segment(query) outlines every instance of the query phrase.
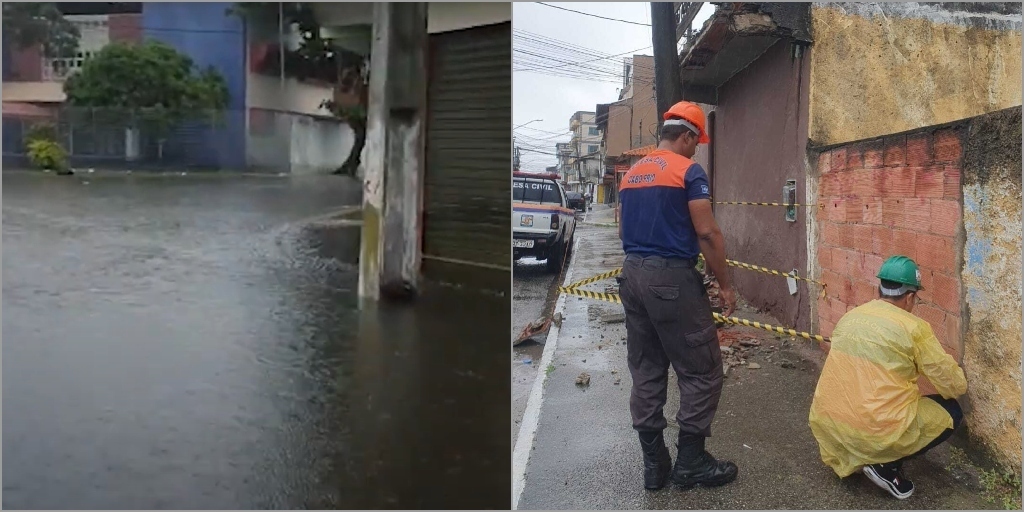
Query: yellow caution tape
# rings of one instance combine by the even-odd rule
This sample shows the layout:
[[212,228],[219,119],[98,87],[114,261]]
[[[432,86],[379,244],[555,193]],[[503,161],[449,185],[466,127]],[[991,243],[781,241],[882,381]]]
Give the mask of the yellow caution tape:
[[560,287],[560,290],[570,288],[574,288],[599,281],[614,277],[622,273],[622,267],[614,270],[597,275],[571,284],[565,287]]
[[570,287],[559,287],[559,292],[571,295],[575,295],[587,298],[620,304],[622,304],[620,294],[610,293],[596,292]]
[[[831,342],[830,338],[793,329],[776,326],[769,324],[752,321],[734,317],[725,317],[717,313],[713,313],[715,319],[720,322],[723,322],[766,330],[770,332],[788,335],[821,342]],[[622,303],[620,294],[597,292],[579,289],[573,286],[567,287],[559,287],[558,292],[570,295],[574,295],[591,299],[604,301],[618,304]]]
[[803,277],[801,277],[791,273],[787,273],[758,266],[731,260],[726,260],[729,265],[735,266],[768,274],[800,280],[817,284],[821,286],[826,286],[823,282]]
[[[726,259],[728,265],[729,265],[783,277],[792,278],[817,284],[824,287],[825,283],[815,280],[788,273],[770,269],[763,267]],[[622,269],[621,268],[586,279],[569,285],[565,288],[572,288],[606,279],[621,274]],[[703,260],[702,253],[697,259]]]
[[731,205],[741,205],[764,206],[802,207],[815,207],[824,208],[824,204],[792,204],[786,203],[764,202],[739,202],[719,201],[715,201],[714,204]]
[[714,318],[719,321],[761,329],[781,334],[787,334],[791,336],[804,338],[810,340],[815,340],[821,342],[830,342],[830,338],[801,331],[797,331],[793,329],[780,327],[769,324],[746,320],[735,317],[725,317],[717,313],[713,313]]

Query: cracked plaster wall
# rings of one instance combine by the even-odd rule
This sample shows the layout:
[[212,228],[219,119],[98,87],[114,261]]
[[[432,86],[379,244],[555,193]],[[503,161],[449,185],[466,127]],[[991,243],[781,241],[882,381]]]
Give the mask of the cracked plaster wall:
[[1021,71],[1021,24],[1020,3],[1011,9],[967,10],[958,4],[884,3],[814,3],[812,11],[812,34],[809,138],[813,145],[830,145],[898,133],[922,127],[946,123],[1020,105],[1022,94]]

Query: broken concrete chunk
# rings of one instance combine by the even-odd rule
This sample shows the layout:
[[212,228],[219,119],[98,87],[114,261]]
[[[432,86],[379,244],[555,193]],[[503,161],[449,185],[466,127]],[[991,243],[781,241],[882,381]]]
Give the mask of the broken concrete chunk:
[[746,367],[749,369],[759,369],[762,367],[757,363],[751,363]]
[[601,316],[601,321],[606,324],[619,323],[623,323],[625,319],[625,313],[611,313]]

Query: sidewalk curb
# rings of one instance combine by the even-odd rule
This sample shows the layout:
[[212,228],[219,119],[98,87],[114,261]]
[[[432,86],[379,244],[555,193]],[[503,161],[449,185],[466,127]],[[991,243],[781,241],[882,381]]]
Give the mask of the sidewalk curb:
[[[538,373],[533,384],[521,422],[512,456],[512,510],[517,510],[519,501],[525,489],[526,473],[539,423],[544,392],[544,386],[548,377],[546,367],[550,365],[557,347],[557,342],[560,331],[560,326],[552,322],[538,368]],[[571,283],[576,261],[575,257],[581,238],[576,238],[572,250],[573,258],[566,271],[562,286]],[[553,314],[563,316],[567,294],[559,294]]]

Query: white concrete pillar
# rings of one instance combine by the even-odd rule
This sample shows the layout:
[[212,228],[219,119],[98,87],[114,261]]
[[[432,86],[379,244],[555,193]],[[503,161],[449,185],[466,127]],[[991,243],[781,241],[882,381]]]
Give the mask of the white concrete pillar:
[[359,296],[365,299],[378,300],[382,291],[401,293],[416,293],[421,257],[421,225],[423,174],[425,162],[423,129],[425,120],[426,94],[427,3],[414,3],[374,3],[372,48],[371,52],[367,135],[364,166],[363,224],[360,257]]

